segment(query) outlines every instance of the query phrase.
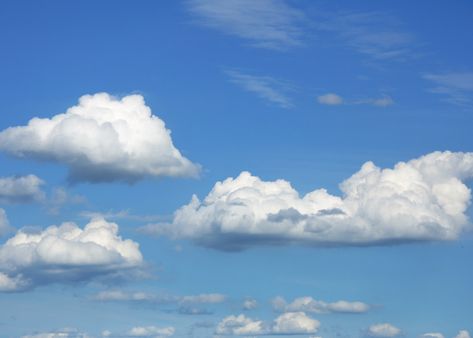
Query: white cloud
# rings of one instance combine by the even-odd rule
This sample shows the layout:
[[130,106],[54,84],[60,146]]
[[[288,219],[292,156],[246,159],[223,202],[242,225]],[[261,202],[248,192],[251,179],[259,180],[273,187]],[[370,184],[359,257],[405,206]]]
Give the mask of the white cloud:
[[65,164],[69,169],[69,178],[73,181],[82,181],[99,182],[119,180],[132,182],[145,177],[162,176],[196,176],[200,168],[188,160],[174,147],[169,131],[162,120],[154,116],[141,95],[131,95],[118,99],[106,93],[99,94],[82,96],[79,100],[79,104],[68,109],[65,113],[56,115],[51,118],[32,118],[26,126],[12,127],[0,132],[0,149],[16,156],[59,162]]
[[257,301],[255,299],[251,298],[248,298],[243,301],[243,305],[242,306],[244,310],[251,310],[255,309],[258,305]]
[[366,162],[359,171],[340,184],[342,196],[331,195],[324,189],[317,189],[301,197],[286,180],[265,181],[244,171],[236,178],[230,178],[217,183],[202,202],[194,194],[190,203],[177,210],[170,224],[150,224],[142,228],[144,232],[167,235],[176,238],[188,238],[200,245],[225,250],[239,250],[258,245],[293,244],[320,246],[361,245],[373,245],[402,243],[414,241],[455,240],[469,225],[468,218],[465,212],[470,202],[471,192],[463,182],[473,176],[473,153],[454,153],[446,151],[432,153],[410,161],[397,163],[393,169],[381,169],[372,162]]
[[262,48],[273,49],[279,50],[301,45],[302,27],[304,16],[303,12],[291,7],[283,0],[261,0],[257,1],[247,0],[229,0],[225,1],[213,0],[191,0],[187,2],[190,11],[199,18],[199,23],[203,25],[220,31],[249,41],[251,46]]
[[393,100],[389,95],[384,95],[379,98],[371,98],[359,100],[355,100],[349,101],[345,100],[342,96],[332,93],[321,95],[317,97],[317,101],[321,104],[328,105],[340,105],[344,104],[348,105],[352,105],[356,104],[357,105],[362,104],[380,107],[386,107],[395,104]]
[[426,333],[422,334],[422,337],[427,338],[444,338],[444,335],[442,333],[430,332],[431,333]]
[[370,326],[367,331],[367,335],[371,337],[393,337],[397,336],[401,334],[401,330],[391,324],[387,323],[382,323],[378,324],[375,324]]
[[370,305],[360,302],[350,302],[342,300],[330,303],[324,301],[316,300],[311,297],[302,297],[294,299],[291,303],[287,304],[283,297],[277,297],[272,301],[274,310],[285,312],[301,312],[299,311],[317,313],[362,313],[366,312],[370,309]]
[[432,73],[423,75],[424,79],[431,81],[436,86],[430,89],[431,92],[442,95],[446,97],[445,101],[454,104],[461,106],[471,106],[473,103],[473,72],[446,72],[436,74]]
[[265,334],[266,330],[262,321],[258,320],[253,320],[249,318],[242,314],[238,315],[239,316],[232,315],[225,318],[219,323],[216,329],[216,334],[223,335],[258,335]]
[[233,315],[224,318],[217,326],[215,333],[219,335],[274,335],[288,335],[311,334],[317,332],[320,325],[319,321],[313,319],[309,317],[303,312],[288,312],[276,317],[271,325],[259,320],[254,320],[242,314],[237,316]]
[[309,334],[316,333],[320,325],[320,322],[307,316],[304,312],[288,312],[281,315],[275,319],[273,324],[272,333],[279,334]]
[[123,240],[118,234],[118,225],[101,219],[94,219],[82,229],[73,223],[64,223],[59,226],[51,226],[42,231],[35,233],[27,232],[20,230],[4,244],[0,246],[0,283],[3,287],[3,291],[15,291],[50,283],[84,281],[102,277],[118,277],[124,274],[136,272],[142,267],[143,259],[137,243],[127,239]]
[[41,188],[44,183],[41,179],[34,175],[29,175],[25,176],[20,176],[0,177],[0,203],[25,203],[36,202],[44,200],[45,195]]
[[22,338],[92,338],[92,337],[85,333],[79,332],[78,330],[70,328],[65,328],[60,330],[48,332],[38,333],[27,335],[22,336]]
[[336,94],[332,93],[328,93],[328,94],[321,95],[317,97],[317,101],[321,104],[330,105],[339,105],[343,104],[343,98],[340,96]]
[[12,229],[12,227],[11,227],[5,211],[4,209],[0,208],[0,236],[2,236],[11,231]]
[[164,327],[148,326],[144,327],[138,326],[139,327],[134,327],[128,331],[127,335],[129,336],[136,337],[169,337],[175,334],[175,328],[173,327]]
[[455,338],[469,338],[471,337],[468,331],[466,330],[461,330],[456,336]]
[[290,89],[288,84],[285,83],[268,76],[258,76],[246,74],[233,70],[229,70],[225,72],[230,78],[231,82],[235,83],[247,91],[254,93],[261,98],[283,108],[291,108],[294,106],[291,100],[284,92]]
[[128,292],[120,290],[105,290],[107,291],[102,291],[93,296],[93,300],[104,301],[134,301],[141,302],[164,303],[196,304],[216,304],[224,302],[226,299],[226,295],[215,293],[192,295],[179,296],[163,294],[164,295],[159,295],[151,293],[141,292]]

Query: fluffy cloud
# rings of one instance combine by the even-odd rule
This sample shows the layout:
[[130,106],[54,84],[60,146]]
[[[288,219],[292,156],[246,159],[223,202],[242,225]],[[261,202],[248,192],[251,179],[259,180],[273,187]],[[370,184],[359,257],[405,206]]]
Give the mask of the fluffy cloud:
[[249,318],[242,314],[238,315],[239,316],[232,315],[225,318],[219,323],[216,329],[216,334],[223,335],[269,335],[276,334],[287,335],[310,334],[317,332],[320,325],[319,321],[313,319],[309,317],[303,312],[287,312],[277,317],[270,326],[262,321]]
[[297,312],[299,311],[317,313],[362,313],[366,312],[370,309],[370,305],[360,302],[350,302],[342,300],[330,303],[324,301],[316,300],[311,297],[303,297],[297,298],[291,303],[287,304],[283,297],[277,297],[272,301],[273,307],[276,311],[289,312]]
[[6,213],[4,209],[0,208],[0,236],[2,236],[7,233],[11,230],[10,224],[7,217]]
[[370,326],[367,331],[367,335],[371,337],[393,337],[397,336],[401,334],[401,330],[398,328],[388,323],[383,323],[379,324],[375,324]]
[[264,334],[267,332],[262,321],[257,320],[253,320],[249,318],[242,314],[238,315],[239,316],[232,315],[225,318],[219,323],[216,329],[216,334],[223,335],[259,335]]
[[51,118],[32,118],[26,126],[12,127],[0,132],[0,149],[18,157],[30,157],[36,159],[53,161],[65,164],[69,169],[69,178],[73,181],[87,181],[94,182],[120,180],[132,182],[144,177],[157,176],[196,176],[200,168],[188,160],[174,147],[169,131],[162,120],[154,116],[141,95],[131,95],[118,99],[106,93],[99,94],[82,96],[79,100],[79,104],[68,109],[65,113],[56,115]]
[[338,105],[343,104],[343,98],[337,94],[329,93],[317,97],[317,101],[321,104],[330,105]]
[[145,327],[134,327],[128,331],[127,335],[133,337],[168,337],[174,335],[175,331],[175,327],[162,327],[164,328],[153,326],[149,326]]
[[0,247],[0,291],[17,291],[48,283],[85,281],[95,278],[104,277],[118,277],[127,272],[135,272],[142,266],[143,260],[138,244],[128,239],[123,240],[118,234],[118,224],[108,222],[102,219],[94,219],[82,229],[73,223],[64,223],[59,226],[51,226],[42,231],[36,233],[26,232],[21,230]]
[[461,330],[456,336],[455,338],[469,338],[471,337],[468,331],[464,330]]
[[470,225],[465,212],[470,202],[471,190],[462,182],[473,176],[473,153],[454,153],[446,151],[433,153],[405,162],[399,162],[391,169],[381,169],[372,162],[366,162],[359,171],[339,185],[344,196],[331,195],[324,189],[317,189],[301,197],[286,180],[265,181],[244,171],[237,177],[218,182],[202,202],[194,195],[189,203],[176,211],[170,224],[150,224],[144,227],[143,231],[156,234],[164,234],[176,238],[188,238],[200,245],[225,250],[239,250],[258,245],[298,244],[316,246],[373,245],[403,243],[415,241],[454,240]]
[[45,200],[45,195],[41,188],[44,183],[41,179],[34,175],[28,175],[26,176],[22,176],[0,177],[0,203],[26,203]]
[[275,319],[274,324],[272,329],[272,333],[279,334],[311,334],[316,332],[320,325],[319,321],[316,320],[309,317],[303,312],[289,312],[281,315]]
[[243,301],[243,305],[242,306],[244,310],[251,310],[255,309],[258,305],[258,304],[256,300],[251,298],[248,298]]

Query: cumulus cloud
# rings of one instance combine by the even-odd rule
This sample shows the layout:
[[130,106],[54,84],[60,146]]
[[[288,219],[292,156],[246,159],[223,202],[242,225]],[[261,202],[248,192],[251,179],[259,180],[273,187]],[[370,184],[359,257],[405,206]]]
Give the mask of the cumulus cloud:
[[378,324],[375,324],[370,326],[367,331],[367,335],[371,337],[393,337],[397,336],[401,334],[401,330],[391,324],[387,323],[382,323]]
[[251,310],[255,309],[258,305],[257,301],[255,299],[251,298],[248,298],[244,300],[242,306],[244,310]]
[[267,331],[264,326],[263,321],[251,319],[242,314],[238,315],[239,316],[232,315],[225,318],[218,324],[216,330],[216,334],[223,335],[258,335],[265,334]]
[[175,328],[170,326],[171,327],[164,327],[148,326],[144,327],[139,326],[135,327],[134,327],[127,332],[127,335],[133,337],[169,337],[175,334]]
[[25,176],[20,176],[0,177],[0,203],[25,203],[36,202],[44,200],[45,195],[41,188],[44,183],[44,181],[34,175],[29,175]]
[[66,165],[69,170],[69,180],[74,181],[104,182],[118,180],[132,182],[145,177],[168,176],[196,176],[200,168],[188,160],[174,147],[170,133],[163,121],[153,114],[141,95],[131,95],[118,99],[106,93],[81,96],[78,105],[68,108],[65,113],[56,115],[51,118],[32,118],[26,126],[10,127],[0,133],[0,149],[15,156],[58,162]]
[[307,316],[304,312],[288,312],[281,315],[274,320],[274,324],[272,328],[272,333],[279,334],[309,334],[316,333],[320,325],[320,322]]
[[12,227],[11,227],[5,211],[4,209],[0,208],[0,236],[2,236],[11,231],[12,229]]
[[330,195],[325,189],[318,189],[301,196],[286,180],[265,181],[244,171],[237,178],[229,178],[216,184],[202,202],[195,194],[189,203],[176,211],[171,223],[150,224],[142,228],[144,232],[167,235],[176,238],[188,238],[200,245],[228,251],[239,250],[258,245],[271,245],[294,244],[315,246],[372,245],[403,243],[417,241],[454,240],[470,226],[465,212],[470,202],[471,192],[464,182],[473,176],[473,153],[449,152],[434,152],[406,162],[399,162],[393,168],[381,169],[372,162],[364,163],[360,170],[339,185],[343,196]]
[[39,232],[28,232],[20,230],[4,244],[0,246],[0,291],[18,291],[44,284],[53,283],[86,281],[96,278],[105,278],[122,277],[128,273],[138,272],[144,262],[137,243],[128,239],[122,239],[118,234],[118,225],[101,219],[94,219],[82,229],[73,223],[64,223],[59,226],[51,226]]
[[288,335],[311,334],[316,333],[320,325],[319,321],[316,320],[309,317],[303,312],[287,312],[274,319],[273,323],[269,324],[262,321],[249,318],[242,314],[237,316],[233,315],[224,318],[218,325],[215,333],[221,335]]
[[213,0],[187,0],[189,11],[198,18],[200,24],[249,41],[251,46],[261,48],[283,50],[295,46],[301,45],[302,25],[304,18],[304,13],[290,6],[283,0],[261,0],[257,1],[247,0],[229,0],[225,1]]
[[300,311],[312,313],[362,313],[366,312],[370,309],[369,305],[359,301],[353,302],[342,300],[334,302],[327,302],[313,299],[312,297],[302,297],[294,299],[294,301],[288,304],[283,297],[277,297],[272,300],[273,310],[285,312],[300,312]]
[[340,96],[336,94],[332,93],[328,93],[328,94],[321,95],[317,97],[317,101],[321,104],[330,105],[339,105],[343,104],[343,98]]
[[456,336],[455,338],[469,338],[471,337],[468,331],[466,330],[461,330]]

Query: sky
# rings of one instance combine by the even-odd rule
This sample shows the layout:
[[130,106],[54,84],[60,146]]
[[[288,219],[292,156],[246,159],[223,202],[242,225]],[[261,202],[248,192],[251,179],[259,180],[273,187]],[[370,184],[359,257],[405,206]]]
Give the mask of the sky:
[[262,337],[375,338],[380,337],[469,338],[473,333],[472,210],[470,206],[473,171],[473,4],[469,1],[343,1],[308,0],[58,1],[5,0],[0,5],[0,323],[0,337],[176,337]]

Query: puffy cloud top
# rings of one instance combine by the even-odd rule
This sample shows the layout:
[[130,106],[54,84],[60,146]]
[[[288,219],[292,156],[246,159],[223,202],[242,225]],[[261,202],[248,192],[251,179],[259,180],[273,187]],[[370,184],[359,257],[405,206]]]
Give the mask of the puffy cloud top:
[[45,195],[41,188],[44,183],[41,179],[34,175],[28,175],[26,176],[20,176],[0,177],[0,203],[25,203],[44,200]]
[[232,315],[225,318],[219,323],[216,329],[216,334],[225,335],[257,335],[264,334],[266,331],[264,327],[264,322],[257,320],[253,320],[249,318],[242,314],[238,315],[239,316]]
[[383,323],[379,324],[376,324],[372,325],[368,328],[367,335],[371,337],[393,337],[397,336],[401,334],[401,330],[391,324],[387,323]]
[[174,237],[191,239],[201,245],[224,250],[240,250],[257,244],[298,244],[319,246],[348,245],[368,245],[414,241],[455,240],[469,224],[465,212],[470,202],[471,191],[462,181],[473,177],[473,153],[454,153],[446,151],[433,153],[405,162],[399,162],[391,169],[381,169],[371,162],[366,162],[359,171],[339,185],[344,196],[331,195],[324,189],[317,189],[301,197],[286,180],[265,181],[244,171],[237,178],[229,178],[216,184],[202,202],[194,195],[191,202],[176,211],[171,224],[148,225],[143,230],[158,234],[167,234]]
[[196,176],[200,168],[188,160],[174,146],[169,131],[162,120],[154,116],[141,95],[131,95],[118,99],[106,93],[82,96],[79,100],[79,104],[68,109],[65,113],[56,115],[51,118],[32,118],[26,126],[12,127],[0,132],[0,149],[19,157],[31,157],[37,159],[54,161],[66,164],[70,171],[70,179],[74,181],[87,181],[94,182],[120,180],[132,182],[148,176]]
[[38,233],[28,233],[20,230],[10,239],[0,247],[0,291],[14,291],[52,282],[69,282],[85,280],[101,276],[113,276],[125,271],[139,268],[142,264],[143,260],[138,244],[129,239],[123,240],[118,234],[118,224],[106,222],[102,219],[94,219],[82,229],[73,223],[65,223],[59,226],[51,226]]
[[272,333],[279,334],[309,334],[316,333],[320,325],[320,322],[307,316],[304,312],[288,312],[281,315],[274,320],[274,324],[272,329]]

